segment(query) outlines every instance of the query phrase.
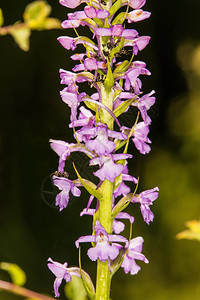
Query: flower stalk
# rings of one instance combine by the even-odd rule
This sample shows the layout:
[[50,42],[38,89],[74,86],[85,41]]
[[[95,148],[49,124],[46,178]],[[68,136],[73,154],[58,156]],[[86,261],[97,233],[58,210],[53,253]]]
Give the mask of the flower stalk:
[[[99,207],[99,221],[105,229],[107,233],[111,234],[112,232],[112,228],[113,224],[111,216],[112,210],[113,185],[113,183],[108,180],[105,180],[102,185],[101,188],[102,188],[103,198],[101,202],[100,200]],[[95,300],[109,300],[110,298],[110,291],[111,279],[108,261],[103,262],[98,259],[97,263],[96,286],[96,296]]]

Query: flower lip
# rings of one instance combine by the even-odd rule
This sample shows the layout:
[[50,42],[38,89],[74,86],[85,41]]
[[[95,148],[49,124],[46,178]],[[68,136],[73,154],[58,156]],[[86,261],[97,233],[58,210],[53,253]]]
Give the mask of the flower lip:
[[94,261],[98,259],[102,261],[105,261],[109,259],[114,260],[117,256],[119,253],[119,249],[113,244],[114,245],[108,243],[117,242],[123,242],[127,244],[127,239],[119,235],[109,235],[104,228],[97,219],[94,227],[95,229],[95,235],[85,236],[80,237],[75,243],[77,248],[79,247],[79,243],[82,242],[95,242],[96,244],[95,246],[89,249],[87,254],[92,261]]

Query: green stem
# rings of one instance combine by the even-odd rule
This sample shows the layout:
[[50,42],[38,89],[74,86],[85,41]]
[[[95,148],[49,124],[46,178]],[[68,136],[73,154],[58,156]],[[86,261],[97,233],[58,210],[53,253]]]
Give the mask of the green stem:
[[[108,234],[112,233],[112,220],[111,216],[112,210],[113,186],[112,182],[108,180],[105,180],[102,185],[101,188],[103,195],[103,200],[100,201],[99,206],[99,222],[105,229]],[[108,261],[103,262],[98,260],[97,264],[96,291],[96,296],[95,300],[110,300],[110,294],[111,278],[109,268]],[[102,84],[101,91],[101,95],[102,103],[108,107],[113,112],[113,92],[111,89],[109,92],[105,90],[104,86]],[[114,121],[111,115],[107,111],[103,110],[101,114],[101,122],[108,125],[108,129],[112,130]]]
[[[102,185],[101,187],[103,192],[103,199],[100,203],[99,210],[99,220],[101,224],[105,229],[107,233],[111,233],[112,231],[112,221],[111,217],[112,207],[113,183],[108,180],[105,180]],[[96,291],[96,300],[109,300],[110,298],[110,290],[111,280],[109,268],[108,263],[108,261],[103,262],[98,260],[97,267]]]
[[[112,210],[112,206],[113,192],[114,185],[110,180],[106,180],[101,184],[101,189],[103,194],[103,198],[99,204],[99,222],[105,229],[108,234],[112,234],[112,226],[113,221],[111,217]],[[96,295],[95,300],[110,300],[110,295],[111,279],[108,261],[103,262],[98,259],[97,265],[96,288]],[[101,102],[106,106],[113,112],[113,105],[114,93],[113,89],[106,90],[104,84],[101,84],[100,88],[101,92]],[[100,120],[103,124],[107,124],[109,130],[113,130],[114,120],[112,116],[104,109],[101,109],[100,116]],[[106,1],[106,5],[105,9],[109,11],[109,10],[112,5],[112,0]],[[100,49],[102,49],[102,39],[100,39]]]

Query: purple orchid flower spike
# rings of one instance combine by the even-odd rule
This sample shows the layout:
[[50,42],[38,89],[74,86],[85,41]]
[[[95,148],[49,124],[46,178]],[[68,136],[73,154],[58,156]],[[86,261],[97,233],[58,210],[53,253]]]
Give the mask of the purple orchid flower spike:
[[150,189],[140,193],[140,194],[134,196],[131,201],[133,203],[140,203],[140,207],[143,218],[145,222],[149,225],[150,221],[153,221],[154,216],[149,207],[150,204],[151,206],[156,199],[157,199],[158,195],[159,188],[157,187],[153,188],[155,189]]
[[72,194],[76,197],[80,197],[81,193],[81,192],[77,187],[77,185],[81,186],[81,182],[80,184],[74,184],[73,181],[69,180],[69,179],[64,177],[60,177],[53,175],[53,181],[54,185],[58,187],[59,191],[60,189],[61,191],[56,197],[56,206],[58,206],[60,207],[59,211],[62,211],[64,207],[65,208],[67,207],[69,200],[69,192],[71,191]]
[[87,254],[92,261],[96,261],[98,259],[103,262],[110,259],[113,260],[118,256],[119,252],[118,248],[114,245],[111,245],[108,243],[113,242],[122,242],[127,244],[127,239],[122,236],[118,235],[109,235],[104,228],[99,222],[97,219],[94,229],[95,227],[95,235],[84,236],[79,238],[75,243],[77,248],[79,248],[79,243],[83,242],[87,242],[96,243],[96,245],[88,250]]
[[131,275],[134,275],[138,273],[141,268],[136,264],[135,260],[140,260],[146,262],[144,263],[148,263],[149,262],[145,256],[140,252],[142,252],[143,244],[144,241],[142,237],[138,237],[134,238],[130,241],[127,252],[125,254],[124,259],[121,266],[124,270],[125,273],[129,273],[129,271]]
[[[55,297],[59,296],[58,290],[62,280],[71,281],[71,275],[80,276],[90,299],[110,299],[111,277],[121,266],[126,273],[137,274],[140,269],[136,262],[137,259],[148,263],[147,258],[142,254],[143,238],[139,237],[134,238],[129,241],[119,234],[125,229],[125,222],[121,219],[129,220],[131,229],[134,217],[123,211],[131,203],[139,203],[144,221],[148,224],[153,220],[154,216],[149,207],[158,198],[158,187],[137,194],[131,191],[132,182],[136,191],[138,184],[138,180],[129,174],[127,164],[128,158],[132,158],[132,154],[128,154],[129,141],[131,138],[135,146],[142,154],[149,153],[151,141],[148,136],[151,119],[147,112],[155,102],[154,91],[144,95],[142,91],[141,75],[152,75],[146,67],[146,63],[135,59],[135,55],[146,47],[150,40],[150,36],[140,36],[137,30],[126,26],[125,22],[134,23],[150,18],[151,13],[142,9],[147,0],[59,0],[63,6],[74,9],[61,24],[63,28],[76,31],[76,38],[67,35],[58,37],[58,41],[65,49],[74,51],[80,44],[82,48],[82,53],[76,53],[71,56],[74,65],[71,71],[60,69],[61,84],[66,85],[60,93],[63,102],[71,109],[70,122],[69,126],[73,131],[76,143],[69,143],[58,140],[50,140],[51,147],[59,157],[59,163],[58,170],[52,176],[54,185],[60,190],[56,197],[56,204],[61,212],[68,204],[71,194],[76,197],[80,197],[81,193],[79,186],[84,187],[90,194],[87,206],[80,214],[93,216],[93,234],[79,237],[74,244],[79,248],[80,243],[91,242],[87,254],[92,261],[97,261],[96,290],[88,274],[79,268],[68,268],[67,263],[61,264],[50,259],[48,266],[56,277],[54,284]],[[66,159],[75,151],[82,152],[89,157],[89,166],[95,166],[95,183],[82,177],[82,172],[75,169],[78,179],[70,180],[65,169]],[[121,115],[129,110],[132,105],[138,113],[130,128],[121,125]],[[90,37],[80,36],[80,26],[89,27]],[[127,52],[127,46],[131,48],[132,55],[130,61],[123,57]],[[86,84],[93,90],[86,94]],[[79,88],[79,83],[83,83],[83,87]],[[80,4],[82,9],[76,9]],[[96,209],[93,202],[95,198]]]
[[69,282],[73,279],[72,278],[71,276],[75,276],[82,277],[74,270],[77,268],[67,268],[68,265],[66,261],[64,264],[62,264],[60,263],[52,260],[51,258],[48,259],[49,263],[48,264],[47,263],[48,267],[56,277],[55,281],[54,282],[54,289],[55,297],[59,297],[60,295],[59,291],[58,290],[62,282],[62,280],[66,280],[64,281]]

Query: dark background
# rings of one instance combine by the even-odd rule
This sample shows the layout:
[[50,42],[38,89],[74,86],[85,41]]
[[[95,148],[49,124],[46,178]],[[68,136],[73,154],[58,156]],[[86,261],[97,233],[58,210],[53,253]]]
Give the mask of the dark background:
[[[121,269],[113,280],[112,298],[116,300],[127,299],[143,300],[147,294],[149,299],[191,299],[195,300],[200,298],[200,268],[199,244],[195,241],[177,241],[174,236],[184,228],[184,221],[191,219],[198,219],[200,215],[199,194],[199,150],[200,140],[199,116],[200,108],[199,75],[198,71],[200,63],[198,52],[200,41],[200,0],[155,1],[147,1],[144,9],[152,12],[151,19],[132,25],[141,33],[152,37],[150,45],[138,55],[137,59],[145,61],[153,76],[142,79],[144,92],[148,93],[155,88],[157,100],[155,107],[151,112],[153,122],[151,128],[152,152],[146,156],[139,155],[131,145],[130,151],[135,153],[130,165],[130,170],[135,177],[140,176],[140,191],[159,186],[161,195],[152,208],[156,220],[149,226],[142,221],[139,208],[129,208],[129,212],[135,216],[135,223],[133,229],[133,236],[143,235],[145,242],[143,251],[150,261],[149,265],[140,264],[142,269],[136,277],[125,275]],[[53,205],[54,197],[43,192],[51,189],[50,175],[57,169],[58,158],[49,147],[48,139],[53,138],[73,142],[72,131],[68,129],[69,109],[60,99],[59,92],[63,87],[59,82],[59,68],[69,69],[74,65],[69,58],[70,54],[55,39],[61,35],[73,35],[73,31],[51,30],[52,31],[32,32],[30,52],[22,52],[10,36],[0,37],[0,97],[1,101],[0,118],[0,189],[1,193],[0,226],[0,261],[17,263],[27,273],[26,287],[36,291],[53,295],[52,288],[54,278],[45,264],[49,256],[53,259],[62,263],[67,261],[70,266],[78,265],[78,252],[73,242],[80,236],[90,234],[91,222],[90,217],[79,217],[79,213],[86,205],[89,195],[83,191],[80,198],[73,198],[68,207],[60,213]],[[12,24],[21,18],[25,7],[30,1],[1,1],[0,6],[4,12],[5,25]],[[48,0],[52,8],[51,16],[63,20],[67,18],[68,10],[56,1]],[[94,276],[96,268],[85,255],[87,247],[83,248],[83,268]],[[81,169],[85,168],[83,157],[73,157]],[[16,299],[20,298],[1,292],[0,299]],[[9,280],[8,276],[1,270],[0,278]],[[69,172],[73,172],[70,160],[68,164]],[[86,32],[84,28],[79,30],[80,34]],[[63,300],[64,295],[61,287]]]

